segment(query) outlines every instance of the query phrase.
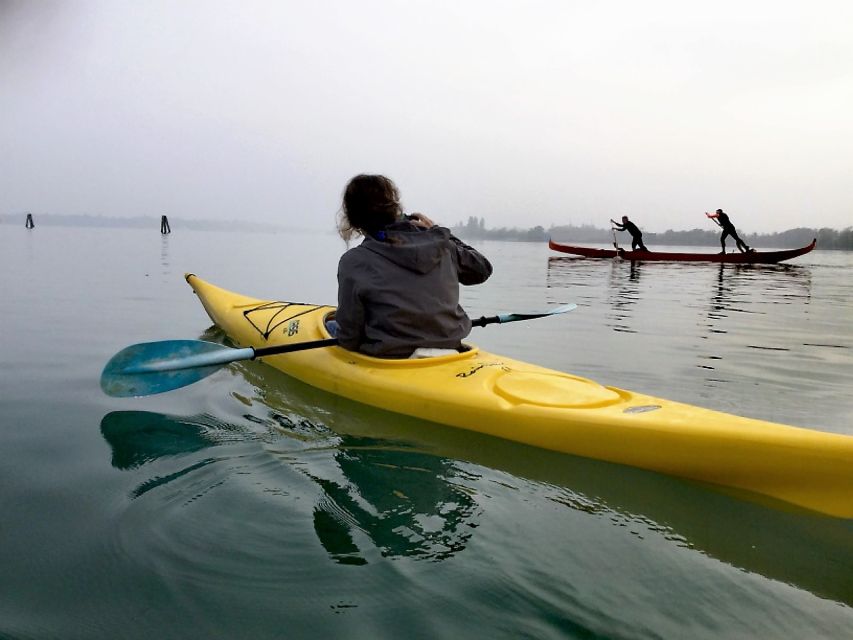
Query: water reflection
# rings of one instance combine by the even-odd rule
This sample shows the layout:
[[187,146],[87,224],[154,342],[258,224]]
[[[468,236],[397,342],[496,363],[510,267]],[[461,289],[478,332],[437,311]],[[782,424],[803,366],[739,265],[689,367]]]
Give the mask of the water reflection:
[[206,452],[201,456],[190,455],[222,444],[255,440],[266,443],[268,451],[313,481],[321,492],[313,511],[314,531],[320,543],[332,559],[341,564],[365,564],[368,556],[361,547],[367,542],[383,556],[400,556],[437,561],[449,558],[463,549],[476,526],[478,507],[471,495],[458,482],[464,474],[451,460],[417,451],[409,444],[374,438],[335,433],[321,424],[298,415],[264,408],[264,412],[244,414],[246,424],[239,426],[222,423],[209,416],[182,417],[141,411],[112,412],[102,418],[101,433],[112,449],[112,466],[122,470],[136,470],[155,461],[171,458],[173,470],[164,473],[160,466],[154,476],[143,480],[130,494],[136,499],[151,490],[182,480],[187,476],[223,458]]
[[602,260],[560,256],[548,258],[547,288],[571,289],[574,295],[590,306],[606,305],[604,315],[607,326],[618,332],[637,333],[636,323],[645,313],[637,308],[638,303],[645,301],[653,305],[652,312],[658,314],[664,311],[676,318],[689,309],[681,306],[681,300],[709,299],[707,310],[702,316],[708,320],[701,323],[707,329],[698,336],[705,339],[706,334],[725,334],[732,330],[742,328],[744,314],[774,314],[779,312],[770,305],[807,305],[811,299],[812,277],[810,267],[798,265],[758,265],[694,263],[649,263],[619,260]]
[[112,454],[111,464],[114,468],[122,470],[131,470],[163,457],[189,453],[217,445],[217,441],[209,433],[210,428],[214,426],[210,420],[202,417],[194,418],[186,418],[142,411],[118,411],[109,413],[101,419],[101,433],[111,448]]
[[754,313],[753,308],[765,304],[793,304],[808,303],[811,298],[811,273],[808,268],[795,265],[746,265],[721,263],[717,268],[716,280],[708,315],[710,320],[717,320],[729,317],[733,313]]
[[112,455],[111,463],[114,468],[127,471],[136,469],[160,459],[173,458],[176,462],[174,471],[145,480],[131,492],[132,497],[136,498],[157,487],[166,484],[211,464],[216,459],[209,457],[188,460],[187,455],[234,440],[234,429],[223,429],[221,423],[208,416],[180,417],[142,411],[117,411],[106,414],[101,420],[101,434],[111,447]]
[[603,267],[609,263],[602,260],[593,260],[581,257],[559,256],[550,256],[548,260],[546,282],[547,288],[567,288],[577,286],[585,286],[591,273],[603,272]]
[[169,253],[169,242],[170,236],[167,234],[161,234],[161,255],[160,260],[162,281],[167,284],[171,279],[171,269]]
[[[355,522],[369,531],[376,525],[387,534],[392,529],[380,521],[385,517],[409,516],[397,490],[416,496],[411,505],[421,516],[411,515],[413,521],[420,523],[437,515],[438,538],[411,547],[413,539],[397,540],[405,551],[439,559],[462,548],[469,535],[463,532],[477,526],[480,512],[489,509],[489,484],[496,481],[486,470],[498,470],[516,494],[509,499],[541,499],[587,515],[603,517],[641,537],[665,540],[743,569],[792,584],[822,596],[853,604],[849,578],[853,569],[853,536],[848,522],[792,509],[757,496],[729,492],[642,470],[542,450],[377,410],[318,390],[255,362],[238,365],[241,375],[255,384],[257,403],[273,413],[303,415],[314,421],[320,416],[329,427],[345,442],[377,442],[394,448],[393,467],[383,472],[388,460],[376,445],[362,450],[342,447],[335,459],[344,476],[324,475],[324,494],[330,501],[320,524],[333,517],[340,522]],[[346,553],[347,539],[343,536],[335,553]],[[511,505],[499,504],[497,508],[512,510]],[[827,556],[836,560],[829,566]]]
[[546,288],[571,289],[575,300],[588,303],[596,302],[599,297],[598,291],[601,282],[609,270],[611,261],[563,256],[550,256],[547,261]]
[[630,333],[638,333],[631,327],[632,311],[631,307],[641,299],[640,290],[640,279],[642,267],[642,263],[633,261],[628,262],[621,260],[611,260],[609,277],[608,300],[610,311],[606,317],[610,322],[610,326],[616,331]]
[[[732,350],[734,340],[742,353],[747,349],[765,352],[789,352],[798,345],[784,340],[777,344],[771,342],[772,335],[784,339],[784,333],[778,327],[772,332],[755,333],[744,319],[745,314],[772,316],[769,320],[760,321],[760,325],[767,328],[782,325],[786,313],[794,312],[796,307],[809,304],[811,297],[811,273],[808,268],[797,265],[746,265],[721,263],[717,266],[712,293],[707,310],[706,332],[699,337],[708,341],[708,347],[712,353],[700,356],[699,368],[715,371],[719,361],[724,359],[724,354]],[[705,380],[715,385],[726,381],[715,377]],[[780,308],[781,304],[791,308],[790,310]],[[732,334],[726,342],[723,337]]]
[[418,450],[406,441],[333,431],[316,420],[294,412],[290,406],[285,412],[262,403],[257,408],[263,411],[261,422],[272,420],[286,437],[269,451],[291,460],[293,441],[305,442],[306,430],[314,433],[309,442],[319,433],[326,442],[324,446],[303,451],[295,460],[298,469],[321,488],[321,496],[313,510],[314,531],[331,558],[342,564],[366,564],[368,554],[360,546],[367,542],[385,557],[405,557],[438,561],[447,559],[464,549],[476,526],[480,508],[461,482],[468,476],[454,461]]
[[[238,365],[230,394],[220,400],[242,414],[239,421],[223,422],[209,416],[184,417],[139,411],[112,412],[103,417],[101,431],[112,450],[113,467],[142,476],[131,497],[160,496],[144,510],[143,517],[169,518],[160,502],[183,494],[191,496],[225,483],[224,474],[250,476],[293,505],[302,497],[313,501],[311,517],[315,539],[334,563],[361,566],[380,556],[443,561],[464,550],[486,509],[513,510],[507,500],[541,500],[589,517],[605,518],[642,540],[664,541],[840,602],[853,604],[849,578],[853,570],[853,537],[848,523],[804,512],[765,507],[715,489],[645,471],[541,450],[382,412],[308,387],[256,362]],[[159,544],[179,547],[171,528],[180,526],[182,538],[189,538],[186,555],[207,543],[210,509],[232,511],[249,496],[240,494],[228,502],[209,503],[206,522],[164,522]],[[286,510],[280,517],[274,512],[284,507],[264,503],[264,512],[249,512],[228,527],[267,526],[276,541],[276,520],[293,520]],[[265,477],[270,457],[289,471],[288,479]],[[300,495],[292,474],[309,479],[316,490]],[[496,482],[509,491],[501,498],[495,498]],[[271,552],[266,544],[255,550],[259,558]],[[237,455],[223,446],[243,443]],[[200,482],[189,481],[195,473],[209,474]],[[215,536],[240,535],[237,531],[220,530]],[[166,488],[170,497],[148,491]],[[264,386],[245,385],[248,379]]]
[[[644,266],[642,262],[629,261],[614,259],[603,260],[562,256],[553,256],[548,258],[548,266],[546,279],[548,288],[572,289],[573,298],[591,305],[598,305],[604,302],[607,306],[604,318],[607,326],[618,332],[629,333],[638,333],[632,326],[633,308],[642,298],[640,284]],[[607,282],[606,293],[602,301],[601,284]]]
[[388,557],[403,556],[437,561],[449,558],[464,549],[476,525],[477,506],[473,499],[451,480],[460,473],[450,460],[413,451],[386,449],[387,443],[373,439],[343,436],[335,457],[340,474],[324,477],[305,471],[322,488],[323,496],[314,509],[314,528],[318,538],[331,557],[343,564],[365,564],[366,560],[355,539],[356,532],[365,534],[382,555]]

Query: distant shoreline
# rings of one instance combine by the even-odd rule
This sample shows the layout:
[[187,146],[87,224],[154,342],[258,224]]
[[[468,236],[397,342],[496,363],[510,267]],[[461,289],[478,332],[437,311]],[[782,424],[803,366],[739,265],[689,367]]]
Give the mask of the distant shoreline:
[[[529,228],[485,228],[484,220],[471,217],[467,225],[460,223],[451,227],[453,233],[465,241],[488,240],[531,242],[546,242],[550,238],[562,243],[612,245],[614,233],[608,228],[600,228],[590,225],[556,225],[546,229],[540,226]],[[817,237],[817,249],[853,250],[853,226],[840,230],[825,228],[818,229],[801,227],[780,232],[764,233],[740,233],[749,245],[757,247],[794,248],[806,245]],[[82,214],[63,214],[41,213],[33,216],[36,227],[42,226],[92,228],[109,228],[160,229],[160,216],[119,217]],[[328,230],[290,227],[280,225],[239,220],[218,221],[168,216],[172,229],[186,229],[200,231],[236,231],[262,233],[336,233],[332,227]],[[694,229],[686,231],[644,232],[643,237],[646,245],[719,247],[720,230],[716,229]],[[0,214],[0,225],[25,226],[27,213],[6,214]],[[616,233],[616,239],[621,245],[630,246],[631,237],[624,233]]]
[[[112,216],[100,216],[81,214],[58,214],[45,213],[32,215],[36,226],[96,228],[118,228],[151,229],[160,230],[160,216],[139,216],[124,218]],[[240,220],[217,221],[211,220],[190,219],[168,216],[171,229],[187,229],[205,231],[232,231],[236,230],[254,232],[271,233],[295,232],[300,233],[318,231],[313,229],[289,227],[268,223],[249,222]],[[0,214],[0,225],[24,226],[27,213],[21,214]]]

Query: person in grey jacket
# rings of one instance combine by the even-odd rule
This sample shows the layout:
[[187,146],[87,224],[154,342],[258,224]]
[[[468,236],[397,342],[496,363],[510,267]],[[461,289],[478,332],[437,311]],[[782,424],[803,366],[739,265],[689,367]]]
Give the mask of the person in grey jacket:
[[348,242],[355,234],[364,236],[363,243],[343,253],[338,266],[338,307],[335,317],[338,327],[336,336],[341,347],[376,357],[407,358],[419,348],[460,349],[471,328],[471,321],[459,303],[459,286],[483,283],[492,274],[492,266],[485,257],[453,236],[447,228],[436,225],[424,214],[403,215],[398,189],[391,180],[383,176],[362,174],[353,178],[346,187],[338,226],[341,236]]

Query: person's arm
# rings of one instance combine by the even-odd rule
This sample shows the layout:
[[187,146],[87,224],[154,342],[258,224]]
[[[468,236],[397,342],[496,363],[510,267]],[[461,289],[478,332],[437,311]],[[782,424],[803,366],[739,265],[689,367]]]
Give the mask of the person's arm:
[[712,214],[705,212],[705,215],[709,218],[713,219],[717,219],[719,215],[719,214],[716,213]]
[[338,326],[336,337],[340,346],[351,351],[357,351],[363,340],[364,314],[364,308],[355,283],[353,279],[347,275],[346,270],[339,263],[338,276],[338,306],[335,316]]
[[623,231],[627,228],[623,225],[611,219],[612,220],[610,220],[615,230]]
[[483,283],[489,278],[493,271],[492,266],[488,260],[474,248],[467,245],[450,233],[450,239],[456,254],[456,259],[458,270],[459,282],[463,285],[473,285]]
[[[467,285],[480,284],[489,278],[493,270],[492,266],[488,260],[476,250],[462,242],[450,233],[449,237],[454,246],[460,284]],[[423,214],[418,212],[406,215],[407,219],[416,225],[426,229],[432,228],[435,224],[430,218]]]

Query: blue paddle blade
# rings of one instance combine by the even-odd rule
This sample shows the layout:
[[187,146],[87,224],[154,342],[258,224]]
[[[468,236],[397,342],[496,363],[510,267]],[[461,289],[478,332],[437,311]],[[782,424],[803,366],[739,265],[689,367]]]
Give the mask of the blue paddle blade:
[[499,323],[504,323],[532,319],[569,312],[577,308],[577,305],[573,303],[569,303],[544,311],[525,313],[512,313],[497,316]]
[[108,395],[115,397],[129,397],[150,395],[165,392],[191,384],[213,373],[229,362],[254,358],[254,349],[234,349],[220,344],[195,340],[173,340],[137,344],[127,347],[112,357],[103,370],[100,382],[102,390]]

